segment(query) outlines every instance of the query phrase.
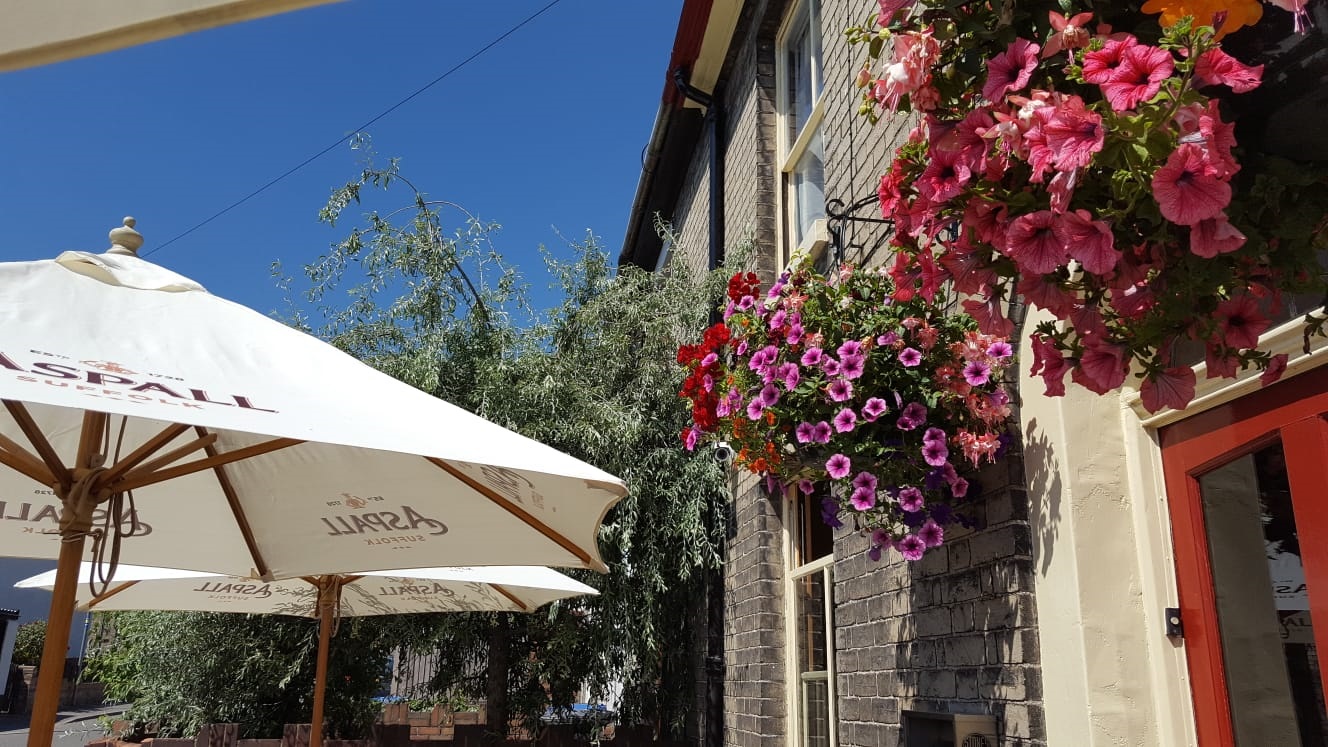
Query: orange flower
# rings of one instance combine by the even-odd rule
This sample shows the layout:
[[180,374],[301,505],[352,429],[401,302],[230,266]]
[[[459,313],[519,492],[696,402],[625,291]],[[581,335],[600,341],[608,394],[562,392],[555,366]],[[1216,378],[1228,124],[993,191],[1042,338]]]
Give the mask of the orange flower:
[[1262,16],[1261,3],[1257,0],[1149,0],[1141,7],[1145,13],[1161,13],[1159,21],[1163,27],[1170,27],[1186,17],[1192,17],[1197,25],[1213,25],[1216,29],[1215,39],[1218,39],[1245,26],[1257,23]]

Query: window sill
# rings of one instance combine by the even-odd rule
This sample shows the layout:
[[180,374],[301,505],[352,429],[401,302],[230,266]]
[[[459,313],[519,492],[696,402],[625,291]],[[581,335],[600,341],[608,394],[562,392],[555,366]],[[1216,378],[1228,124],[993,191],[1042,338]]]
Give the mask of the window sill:
[[820,218],[814,221],[810,229],[798,247],[794,251],[783,271],[787,272],[805,260],[814,264],[822,257],[830,243],[830,236],[828,228],[828,219]]

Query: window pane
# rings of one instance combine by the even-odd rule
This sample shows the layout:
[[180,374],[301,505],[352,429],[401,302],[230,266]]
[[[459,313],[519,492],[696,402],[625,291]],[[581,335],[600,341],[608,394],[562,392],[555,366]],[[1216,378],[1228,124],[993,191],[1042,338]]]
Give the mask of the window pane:
[[794,500],[795,525],[795,556],[790,567],[798,567],[831,554],[833,550],[833,530],[826,524],[821,515],[822,509],[819,498],[797,495]]
[[799,12],[798,19],[794,22],[786,39],[785,63],[786,77],[785,82],[788,105],[788,143],[793,143],[807,122],[823,85],[821,77],[821,45],[817,25],[812,21],[817,9],[814,2],[807,2]]
[[1232,716],[1238,745],[1328,745],[1328,727],[1313,628],[1310,613],[1298,534],[1282,445],[1276,443],[1201,475],[1199,483],[1210,547],[1210,556]]
[[797,598],[795,607],[799,674],[827,671],[827,622],[825,618],[825,597],[826,587],[823,571],[817,571],[795,580]]
[[817,679],[802,681],[803,734],[802,747],[829,747],[830,743],[829,688],[827,679]]
[[814,222],[825,215],[823,144],[819,129],[810,140],[806,150],[799,159],[789,175],[791,206],[793,213],[793,241],[790,248],[795,249],[801,245],[804,239],[809,233]]

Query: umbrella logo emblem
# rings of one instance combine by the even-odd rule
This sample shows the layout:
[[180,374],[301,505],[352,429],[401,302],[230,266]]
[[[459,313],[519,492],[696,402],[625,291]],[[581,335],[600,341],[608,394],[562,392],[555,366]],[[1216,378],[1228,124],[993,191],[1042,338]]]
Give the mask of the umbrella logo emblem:
[[136,375],[137,372],[129,369],[117,363],[109,361],[104,361],[88,360],[80,362],[87,366],[104,372],[125,375]]

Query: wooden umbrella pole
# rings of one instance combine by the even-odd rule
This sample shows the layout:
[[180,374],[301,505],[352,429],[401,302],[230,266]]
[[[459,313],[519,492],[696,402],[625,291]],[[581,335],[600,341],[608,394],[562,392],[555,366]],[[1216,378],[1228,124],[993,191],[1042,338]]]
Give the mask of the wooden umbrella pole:
[[317,657],[313,707],[309,747],[321,747],[323,728],[325,696],[330,640],[334,623],[333,612],[338,600],[337,585],[333,578],[326,577],[319,580],[318,587],[319,639]]
[[65,662],[75,604],[80,565],[86,538],[81,532],[63,539],[58,558],[57,573],[46,631],[27,743],[28,747],[51,747],[58,710]]

